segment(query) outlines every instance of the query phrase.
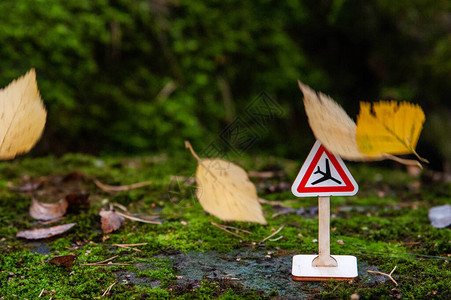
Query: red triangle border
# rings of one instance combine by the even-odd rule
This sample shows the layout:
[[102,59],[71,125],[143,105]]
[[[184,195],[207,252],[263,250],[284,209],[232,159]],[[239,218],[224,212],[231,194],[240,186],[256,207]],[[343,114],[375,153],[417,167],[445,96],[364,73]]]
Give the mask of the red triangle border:
[[[295,196],[302,197],[318,196],[341,195],[355,195],[358,190],[358,186],[341,158],[336,156],[328,151],[318,140],[313,147],[306,160],[301,168],[292,187],[292,191]],[[325,152],[333,166],[340,176],[343,181],[344,185],[336,186],[316,186],[306,187],[309,180],[323,154]]]

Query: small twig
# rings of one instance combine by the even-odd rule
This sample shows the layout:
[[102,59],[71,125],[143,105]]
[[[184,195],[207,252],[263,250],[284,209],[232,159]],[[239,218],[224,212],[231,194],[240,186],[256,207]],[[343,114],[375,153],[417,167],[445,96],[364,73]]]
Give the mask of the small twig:
[[[118,203],[115,202],[110,204],[114,207],[116,207],[124,211],[127,211],[127,208],[124,206]],[[110,210],[112,210],[111,208]]]
[[273,242],[281,239],[285,236],[281,235],[283,236],[280,236],[274,239],[273,239],[268,240]]
[[104,191],[108,193],[112,193],[124,191],[128,191],[134,189],[150,185],[153,182],[148,181],[136,183],[128,185],[114,186],[104,184],[95,178],[93,178],[93,181],[96,185],[98,187]]
[[223,226],[213,222],[211,222],[212,225],[224,231],[228,232],[228,233],[240,238],[243,239],[242,235],[241,237],[240,235],[228,230],[228,229]]
[[398,285],[398,283],[394,280],[392,276],[391,276],[397,267],[396,265],[389,274],[377,271],[367,270],[367,272],[372,273],[374,273],[386,276],[392,280],[395,284],[397,287]]
[[142,252],[142,251],[136,248],[126,246],[120,245],[115,245],[115,246],[126,249],[131,249],[138,252]]
[[282,210],[278,212],[273,214],[271,217],[271,219],[273,219],[281,215],[291,214],[296,213],[296,210],[292,208],[283,208]]
[[[281,201],[275,201],[267,200],[262,198],[258,198],[259,203],[261,204],[265,204],[273,206],[278,206],[286,208],[292,208],[287,206]],[[293,202],[297,200],[287,199],[289,200],[284,200],[286,201]]]
[[123,217],[131,220],[134,221],[146,223],[153,224],[158,224],[158,225],[162,224],[162,223],[158,221],[154,221],[142,219],[125,214],[118,211],[115,211],[115,213]]
[[239,278],[235,277],[230,277],[234,275],[230,274],[227,274],[223,276],[222,275],[222,279],[231,280],[239,280]]
[[280,228],[270,235],[259,242],[258,244],[260,244],[264,243],[264,242],[280,232],[284,227],[284,225],[280,226]]
[[137,243],[133,244],[112,244],[112,246],[124,246],[128,247],[137,246],[147,245],[149,243]]
[[91,265],[102,264],[110,261],[118,257],[120,255],[116,255],[103,261],[92,263],[82,264],[85,265]]
[[115,282],[109,286],[102,295],[103,296],[107,295],[110,291],[112,288],[117,282]]
[[270,201],[262,198],[258,198],[259,203],[262,204],[268,204],[274,206],[282,206],[282,202],[278,201]]
[[115,246],[127,249],[131,249],[139,252],[143,252],[139,249],[135,248],[132,247],[136,246],[147,245],[147,243],[140,243],[136,244],[112,244],[112,246]]
[[46,290],[43,288],[38,297],[40,298],[44,292]]
[[131,264],[125,263],[114,263],[108,262],[110,263],[101,263],[103,264],[97,263],[92,263],[82,264],[80,265],[89,266],[127,266]]
[[223,225],[216,224],[224,228],[233,229],[237,231],[243,232],[248,234],[252,234],[252,232],[242,229],[231,226]]

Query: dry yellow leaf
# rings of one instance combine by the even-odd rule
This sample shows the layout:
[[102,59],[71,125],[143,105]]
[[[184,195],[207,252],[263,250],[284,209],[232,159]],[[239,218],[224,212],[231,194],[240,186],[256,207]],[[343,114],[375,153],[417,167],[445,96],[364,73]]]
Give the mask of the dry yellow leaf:
[[185,145],[190,149],[193,155],[198,161],[198,167],[196,173],[197,188],[196,193],[198,199],[204,210],[224,221],[235,221],[256,222],[262,224],[267,224],[262,211],[255,186],[249,179],[247,173],[240,167],[228,161],[221,159],[200,159],[194,152],[188,141]]
[[298,82],[304,97],[304,104],[310,126],[316,138],[331,152],[345,159],[355,161],[370,161],[390,159],[406,164],[422,166],[415,160],[401,159],[393,155],[413,153],[419,157],[414,150],[424,121],[424,114],[419,106],[410,104],[404,102],[399,105],[395,102],[381,102],[373,106],[375,114],[370,113],[371,105],[363,103],[357,125],[333,99],[326,95],[316,92],[305,84]]
[[356,124],[347,114],[340,105],[335,102],[332,98],[320,92],[318,93],[305,84],[298,82],[300,88],[304,96],[304,104],[309,124],[316,138],[331,152],[345,159],[354,161],[381,160],[385,158],[383,155],[368,155],[362,154],[359,150],[356,139]]
[[415,148],[425,120],[425,116],[423,110],[417,105],[406,102],[399,103],[394,101],[382,101],[374,104],[371,109],[371,103],[360,103],[360,112],[357,119],[356,137],[360,152],[369,155],[376,155],[384,152],[396,155],[408,154],[412,153],[416,155]]
[[19,154],[28,152],[34,146],[41,136],[46,120],[46,111],[39,93],[36,81],[36,74],[33,68],[23,76],[12,82],[6,87],[0,91],[0,159],[11,159]]

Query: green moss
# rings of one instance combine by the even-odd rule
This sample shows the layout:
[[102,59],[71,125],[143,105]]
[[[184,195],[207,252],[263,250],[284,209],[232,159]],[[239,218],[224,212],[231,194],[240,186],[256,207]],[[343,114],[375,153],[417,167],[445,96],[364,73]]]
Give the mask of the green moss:
[[[60,158],[50,157],[34,159],[26,158],[0,164],[0,297],[34,299],[43,291],[44,297],[56,299],[92,299],[100,296],[115,282],[108,296],[114,299],[262,299],[274,297],[280,289],[259,287],[256,291],[239,284],[253,278],[241,278],[236,282],[220,276],[185,283],[178,279],[180,272],[175,263],[179,253],[216,253],[236,263],[237,253],[241,253],[244,269],[249,262],[245,252],[270,253],[270,257],[285,258],[283,268],[273,271],[287,281],[283,285],[291,285],[303,296],[320,295],[325,298],[349,298],[351,294],[358,293],[362,298],[390,298],[399,294],[406,298],[442,297],[451,294],[449,282],[450,272],[451,235],[449,229],[435,229],[430,224],[427,216],[430,206],[449,203],[450,185],[438,184],[433,188],[422,182],[424,189],[412,190],[405,186],[416,181],[403,172],[353,165],[351,169],[360,186],[359,194],[353,197],[331,197],[331,251],[335,254],[352,254],[357,256],[359,263],[370,265],[386,273],[398,265],[393,277],[401,284],[397,287],[390,281],[374,281],[368,274],[353,282],[326,282],[315,285],[289,282],[290,256],[297,253],[316,254],[318,222],[316,216],[287,214],[271,217],[280,208],[266,204],[262,205],[268,225],[232,221],[228,225],[247,230],[250,234],[239,232],[240,238],[229,234],[210,223],[225,223],[204,212],[195,196],[195,185],[185,180],[171,180],[172,176],[193,176],[197,164],[187,153],[172,157],[161,155],[133,158],[96,157],[70,154]],[[66,234],[46,240],[31,242],[15,238],[16,232],[34,227],[45,226],[29,217],[30,194],[9,191],[8,181],[18,186],[24,183],[26,177],[61,176],[76,171],[87,176],[76,184],[63,186],[90,192],[91,206],[68,212],[63,223],[76,222],[76,226]],[[99,209],[114,201],[126,206],[129,212],[160,216],[163,221],[161,225],[146,224],[126,220],[118,231],[105,235],[101,232]],[[288,182],[297,174],[298,163],[275,158],[245,157],[235,159],[248,170],[261,170],[265,165],[277,163],[283,166],[288,175],[280,180]],[[264,198],[280,201],[286,206],[296,209],[317,206],[317,198],[294,199],[288,190],[266,195],[266,188],[259,188],[259,195]],[[151,186],[111,195],[100,190],[90,180],[93,175],[108,184],[127,184],[149,180],[153,182]],[[71,254],[78,256],[71,270],[45,262],[52,256]],[[147,243],[136,250],[120,248],[113,244]],[[111,262],[123,265],[90,266],[85,264],[107,260],[115,256]],[[258,188],[278,183],[277,178],[264,182],[256,180]],[[283,225],[281,232],[263,244],[258,243]],[[266,267],[265,260],[256,263]]]

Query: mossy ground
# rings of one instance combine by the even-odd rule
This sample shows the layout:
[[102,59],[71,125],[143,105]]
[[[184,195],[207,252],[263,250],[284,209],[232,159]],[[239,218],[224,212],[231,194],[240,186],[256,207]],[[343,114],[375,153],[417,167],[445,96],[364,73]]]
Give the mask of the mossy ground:
[[[284,214],[271,218],[273,214],[280,211],[280,207],[262,204],[269,225],[235,222],[228,224],[252,232],[239,238],[214,227],[210,222],[225,223],[205,213],[194,196],[195,186],[191,181],[179,179],[193,177],[197,162],[187,153],[129,158],[109,158],[70,154],[62,157],[22,158],[0,164],[0,295],[5,299],[34,299],[41,295],[44,299],[101,298],[108,287],[114,284],[105,296],[115,299],[205,299],[328,298],[349,298],[351,294],[359,294],[361,298],[447,298],[451,293],[451,229],[435,229],[430,225],[427,215],[430,207],[451,202],[451,185],[428,181],[427,176],[417,179],[400,170],[392,170],[360,164],[348,164],[361,189],[355,197],[333,197],[331,203],[331,253],[336,254],[348,254],[358,256],[360,278],[352,282],[333,281],[317,283],[291,282],[291,256],[295,254],[314,254],[317,250],[317,233],[318,223],[315,214]],[[90,206],[70,211],[60,223],[74,222],[78,225],[64,235],[40,241],[28,241],[14,237],[18,231],[43,226],[29,216],[30,194],[11,191],[8,187],[8,182],[18,186],[32,178],[44,176],[63,176],[75,172],[84,176],[50,188],[43,194],[47,201],[57,201],[66,192],[81,191],[90,192]],[[262,198],[276,200],[297,210],[317,206],[317,198],[295,199],[285,187],[290,184],[302,163],[270,157],[233,157],[232,160],[248,170],[259,170],[276,165],[287,173],[280,178],[254,180]],[[105,235],[101,231],[99,209],[115,202],[124,205],[130,212],[161,216],[162,225],[145,224],[127,220],[118,231]],[[151,180],[151,186],[110,195],[96,187],[90,177],[112,185],[121,185]],[[73,254],[77,256],[73,267],[69,269],[46,262],[51,256]],[[385,277],[367,274],[365,268],[389,273],[396,264],[394,276],[399,287]],[[102,261],[118,255],[112,262],[125,265],[90,266],[84,264]],[[117,244],[148,243],[137,247],[140,251],[112,246]],[[281,226],[285,225],[280,233],[262,244],[258,243]]]

